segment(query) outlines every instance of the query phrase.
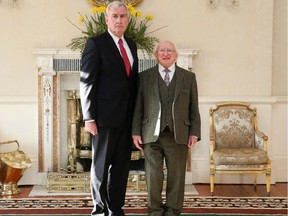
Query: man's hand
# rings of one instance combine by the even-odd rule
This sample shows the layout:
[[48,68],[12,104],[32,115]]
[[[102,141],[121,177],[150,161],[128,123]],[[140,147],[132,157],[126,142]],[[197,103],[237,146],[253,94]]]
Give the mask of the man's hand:
[[191,135],[190,137],[189,135],[188,146],[190,148],[191,148],[197,143],[198,139],[196,136]]
[[85,127],[86,131],[90,132],[93,136],[94,135],[98,134],[98,131],[97,126],[95,121],[86,121],[85,123]]
[[133,138],[133,142],[137,149],[138,149],[142,151],[143,151],[143,148],[141,147],[142,141],[141,136],[137,135],[133,135],[132,138]]

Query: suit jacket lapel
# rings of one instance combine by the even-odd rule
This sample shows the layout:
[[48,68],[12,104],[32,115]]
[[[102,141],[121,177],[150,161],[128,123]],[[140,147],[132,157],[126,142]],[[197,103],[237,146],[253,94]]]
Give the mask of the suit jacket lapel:
[[126,71],[124,62],[118,48],[115,43],[113,39],[109,33],[107,32],[109,31],[106,32],[108,43],[109,48],[107,49],[110,49],[113,53],[112,55],[116,57],[116,62],[117,60],[119,66],[120,64],[123,69],[123,72],[126,76]]
[[117,56],[117,59],[122,60],[121,54],[120,53],[116,45],[115,44],[114,40],[113,39],[109,33],[108,34],[108,30],[106,33],[108,45],[109,46],[108,50],[109,48],[113,53],[114,56]]
[[[137,55],[137,50],[136,52],[134,51],[129,39],[128,40],[125,36],[125,39],[129,47],[134,60],[132,65],[131,66],[132,71],[131,72],[133,71],[133,67],[135,64],[138,58]],[[137,72],[138,74],[138,71]]]
[[[159,76],[158,65],[156,65],[152,70],[150,74],[149,80],[148,80],[151,84],[152,82],[151,94],[152,96],[150,97],[152,101],[156,103],[155,104],[159,103],[159,108],[157,116],[158,116],[156,122],[155,130],[153,136],[159,136],[160,130],[160,126],[161,108],[160,97],[159,88],[159,84],[158,86],[159,80]],[[153,92],[155,96],[153,98]]]
[[150,81],[152,84],[152,90],[155,94],[157,98],[155,99],[159,101],[160,101],[159,89],[158,82],[159,74],[157,73],[159,73],[158,69],[158,65],[156,65],[153,69],[152,73],[150,75]]
[[184,77],[182,72],[181,74],[181,71],[178,70],[178,66],[176,66],[175,73],[174,75],[176,79],[175,92],[174,96],[174,100],[175,102],[177,98],[180,92],[180,91]]

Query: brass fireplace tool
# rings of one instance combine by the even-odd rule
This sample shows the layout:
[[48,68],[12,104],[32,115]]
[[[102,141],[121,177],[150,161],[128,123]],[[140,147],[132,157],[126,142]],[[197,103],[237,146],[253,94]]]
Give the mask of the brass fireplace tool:
[[68,129],[67,140],[68,160],[68,164],[66,169],[61,169],[70,173],[74,173],[85,172],[90,171],[91,161],[91,137],[89,132],[85,131],[83,120],[82,112],[80,102],[79,92],[75,90],[67,91],[67,125]]

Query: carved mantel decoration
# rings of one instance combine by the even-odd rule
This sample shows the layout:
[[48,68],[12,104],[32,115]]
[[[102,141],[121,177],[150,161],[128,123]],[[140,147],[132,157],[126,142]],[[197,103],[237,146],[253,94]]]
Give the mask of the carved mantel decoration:
[[[113,1],[114,0],[88,0],[92,5],[97,7],[104,6],[108,5],[109,3]],[[134,7],[135,7],[142,3],[143,0],[124,0],[125,4],[130,4]]]
[[[38,100],[39,114],[38,119],[39,123],[39,151],[38,155],[39,161],[39,172],[45,173],[48,172],[59,172],[66,169],[75,170],[73,157],[74,153],[68,147],[72,141],[73,147],[75,143],[66,136],[74,131],[74,122],[79,121],[78,116],[75,118],[69,115],[74,112],[74,107],[80,106],[75,99],[79,99],[79,82],[80,60],[80,52],[72,51],[68,49],[35,49],[33,52],[37,59],[38,75]],[[193,68],[193,58],[198,54],[198,50],[194,49],[179,49],[179,54],[177,62],[179,66],[191,71]],[[140,51],[138,52],[139,60],[139,70],[140,72],[155,65],[157,61],[153,58],[149,58]],[[191,161],[189,159],[186,176],[186,183],[192,183],[192,176]],[[84,139],[83,143],[87,143]]]

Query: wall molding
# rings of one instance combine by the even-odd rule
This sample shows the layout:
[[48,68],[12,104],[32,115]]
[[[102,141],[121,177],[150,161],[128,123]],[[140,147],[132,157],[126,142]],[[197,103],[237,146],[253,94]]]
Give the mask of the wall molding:
[[38,97],[36,96],[0,96],[0,105],[3,104],[36,104],[37,106],[38,102]]
[[287,105],[288,98],[287,100],[288,97],[286,96],[276,96],[276,99],[277,103],[286,103]]
[[275,96],[203,96],[205,97],[200,96],[199,99],[199,103],[202,104],[211,104],[224,102],[229,101],[239,101],[256,104],[273,104],[277,102],[277,97]]
[[[287,103],[287,96],[199,96],[199,103],[202,104],[211,104],[220,103],[226,101],[244,101],[248,103],[259,104],[268,104],[283,103]],[[36,96],[0,96],[0,104],[37,104],[38,102],[38,97]]]

